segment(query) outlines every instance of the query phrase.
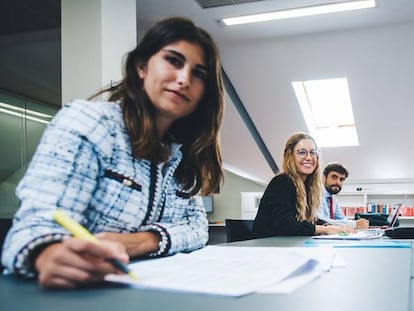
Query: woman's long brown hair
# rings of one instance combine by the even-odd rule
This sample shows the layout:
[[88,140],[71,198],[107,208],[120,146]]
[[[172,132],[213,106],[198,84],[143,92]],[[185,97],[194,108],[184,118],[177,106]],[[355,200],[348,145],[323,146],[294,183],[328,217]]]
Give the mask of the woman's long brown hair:
[[155,128],[155,113],[154,108],[143,87],[143,82],[138,75],[137,67],[146,65],[149,59],[163,47],[176,41],[183,40],[200,45],[204,51],[208,73],[204,94],[195,111],[189,115],[175,121],[169,130],[168,135],[176,142],[182,144],[183,158],[176,172],[177,181],[192,195],[201,191],[201,194],[206,195],[214,192],[218,189],[223,177],[221,152],[219,142],[219,132],[223,116],[224,96],[218,48],[208,33],[194,25],[189,19],[178,17],[164,19],[148,31],[137,47],[128,54],[126,59],[124,77],[120,83],[105,89],[92,97],[94,97],[106,92],[110,92],[109,101],[121,101],[124,121],[131,140],[133,157],[144,158],[154,162],[163,162],[166,157],[166,151]]

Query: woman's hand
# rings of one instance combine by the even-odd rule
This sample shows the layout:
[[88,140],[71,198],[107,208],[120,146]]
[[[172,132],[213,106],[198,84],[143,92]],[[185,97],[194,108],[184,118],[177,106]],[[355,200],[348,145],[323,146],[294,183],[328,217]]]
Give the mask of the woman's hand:
[[352,227],[346,226],[324,225],[316,225],[315,228],[315,233],[316,235],[323,234],[330,234],[349,233],[354,233],[356,232],[355,229],[351,228]]
[[347,226],[326,226],[327,228],[327,233],[325,234],[330,234],[347,233],[354,233],[356,232],[354,228]]
[[109,241],[103,241],[99,244],[78,238],[70,238],[59,243],[53,244],[45,248],[37,257],[34,264],[38,274],[38,281],[41,287],[48,288],[75,288],[84,284],[102,281],[105,275],[111,273],[121,273],[107,260],[116,258],[126,263],[130,260],[124,246],[120,243]]
[[359,229],[365,229],[369,228],[369,222],[368,220],[364,218],[359,218],[361,219],[356,220],[356,228]]

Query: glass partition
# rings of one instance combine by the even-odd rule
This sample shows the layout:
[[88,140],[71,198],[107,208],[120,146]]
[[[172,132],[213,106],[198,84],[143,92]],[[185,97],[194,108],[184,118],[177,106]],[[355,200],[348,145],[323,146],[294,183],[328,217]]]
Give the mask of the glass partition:
[[18,207],[19,203],[15,195],[15,189],[19,181],[24,174],[38,144],[44,130],[49,122],[59,109],[58,107],[53,107],[25,98],[15,96],[4,92],[0,92],[0,144],[1,148],[0,157],[0,218],[12,218]]

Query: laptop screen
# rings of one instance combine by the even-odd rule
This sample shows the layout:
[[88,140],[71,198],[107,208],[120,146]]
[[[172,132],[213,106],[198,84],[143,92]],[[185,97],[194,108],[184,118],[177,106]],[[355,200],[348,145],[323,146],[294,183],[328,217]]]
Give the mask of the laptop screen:
[[394,227],[398,217],[400,208],[401,208],[402,204],[397,204],[397,206],[395,206],[387,218],[387,222],[390,227]]

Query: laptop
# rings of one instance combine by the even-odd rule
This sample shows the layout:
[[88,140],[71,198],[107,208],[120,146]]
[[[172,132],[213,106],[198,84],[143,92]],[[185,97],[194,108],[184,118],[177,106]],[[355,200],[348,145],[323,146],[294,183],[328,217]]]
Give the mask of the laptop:
[[400,204],[397,204],[397,205],[391,212],[387,218],[387,222],[389,227],[395,227],[398,217],[400,209],[402,206],[401,202]]
[[[394,225],[384,230],[384,235],[390,238],[399,239],[414,239],[414,227],[404,226],[399,226],[397,227]],[[394,223],[395,224],[396,219],[395,218]],[[398,212],[397,210],[397,214],[398,216]]]
[[403,204],[399,203],[393,209],[388,216],[384,225],[380,226],[369,226],[369,229],[378,229],[378,228],[382,229],[386,229],[391,227],[395,227],[396,225],[400,209],[401,209],[402,205]]
[[357,229],[356,231],[360,233],[370,234],[371,233],[375,234],[379,236],[386,234],[386,230],[390,228],[397,228],[396,225],[400,209],[401,209],[402,204],[400,203],[395,206],[388,216],[386,220],[386,224],[385,224],[381,226],[369,226],[368,229]]

